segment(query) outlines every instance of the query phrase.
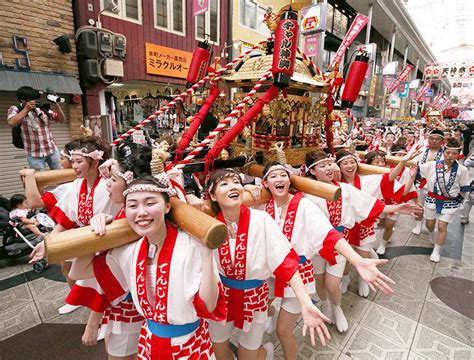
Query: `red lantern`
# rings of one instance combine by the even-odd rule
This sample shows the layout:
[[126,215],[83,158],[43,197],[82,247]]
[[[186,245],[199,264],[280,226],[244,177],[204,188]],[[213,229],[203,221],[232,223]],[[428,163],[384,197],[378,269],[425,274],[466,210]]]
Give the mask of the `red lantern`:
[[364,52],[356,56],[356,57],[350,68],[345,84],[343,93],[341,99],[341,106],[344,108],[352,108],[353,104],[356,100],[367,72],[368,66],[369,57],[367,53]]
[[206,40],[198,42],[198,45],[194,51],[192,59],[186,79],[188,88],[200,80],[206,74],[208,67],[210,56],[210,46]]
[[290,6],[289,10],[283,13],[277,27],[275,35],[272,70],[275,85],[279,87],[288,87],[289,85],[290,79],[293,74],[298,38],[298,24],[297,20],[298,16],[297,12],[292,11]]

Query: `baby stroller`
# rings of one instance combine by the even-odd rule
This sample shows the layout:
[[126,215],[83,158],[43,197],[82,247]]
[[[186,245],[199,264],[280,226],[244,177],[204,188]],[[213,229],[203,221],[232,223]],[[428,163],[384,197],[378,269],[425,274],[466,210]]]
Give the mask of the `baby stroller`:
[[[4,215],[0,215],[0,233],[3,233],[2,239],[2,243],[0,247],[0,259],[19,258],[30,254],[31,252],[38,243],[44,240],[44,236],[38,236],[32,233],[27,229],[23,225],[20,221],[11,221],[8,217],[6,220]],[[34,215],[39,224],[39,229],[44,233],[50,232],[54,228],[55,224],[53,220],[46,214],[40,212]],[[33,264],[33,270],[38,273],[43,272],[48,266],[47,261],[43,259]]]

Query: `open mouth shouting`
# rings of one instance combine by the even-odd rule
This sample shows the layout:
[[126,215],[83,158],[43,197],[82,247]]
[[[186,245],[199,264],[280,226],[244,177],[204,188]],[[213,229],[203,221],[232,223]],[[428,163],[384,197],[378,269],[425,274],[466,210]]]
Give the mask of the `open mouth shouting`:
[[228,198],[232,199],[233,200],[238,200],[240,196],[240,192],[238,190],[234,189],[235,190],[231,190],[228,194]]

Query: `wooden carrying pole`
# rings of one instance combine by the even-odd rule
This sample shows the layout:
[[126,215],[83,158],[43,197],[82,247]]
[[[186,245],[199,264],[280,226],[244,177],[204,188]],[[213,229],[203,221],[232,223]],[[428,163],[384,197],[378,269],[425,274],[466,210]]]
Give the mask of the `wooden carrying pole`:
[[[114,221],[106,227],[106,234],[102,236],[95,235],[91,230],[89,226],[48,235],[45,240],[48,262],[53,263],[58,263],[64,260],[91,254],[96,252],[103,251],[129,243],[138,240],[139,236],[135,233],[129,225],[127,219],[122,219]],[[227,236],[227,228],[224,224],[174,197],[170,199],[171,209],[171,221],[190,234],[212,249],[219,247],[225,240]]]
[[77,178],[73,169],[63,169],[59,170],[39,171],[35,172],[35,177],[38,189],[42,189],[45,187],[52,186],[56,186],[65,183],[74,181]]
[[[390,164],[394,164],[397,165],[400,161],[402,158],[397,157],[388,155],[385,156],[385,161]],[[361,151],[357,150],[356,152],[360,157],[360,158],[364,159],[367,153],[366,151]],[[406,162],[406,166],[412,167],[416,167],[418,165],[413,160]]]
[[[140,238],[132,229],[129,225],[127,219],[114,220],[111,224],[106,226],[106,234],[102,236],[95,235],[91,230],[89,226],[77,229],[69,230],[59,233],[52,234],[46,237],[45,244],[49,263],[58,263],[64,260],[87,255],[117,247],[136,241]],[[206,205],[206,209],[204,213],[185,203],[174,197],[170,199],[171,209],[171,220],[182,229],[201,241],[212,250],[218,247],[223,243],[227,236],[227,229],[225,225],[212,217],[217,215],[212,209],[210,200],[205,201]],[[246,206],[253,206],[263,204],[270,200],[271,196],[269,190],[263,189],[260,196],[259,201],[255,201],[249,192],[244,191],[243,202]]]
[[357,172],[362,175],[367,175],[380,174],[382,175],[391,171],[392,170],[388,168],[371,165],[359,163]]
[[[292,184],[296,189],[305,193],[309,194],[329,200],[334,201],[338,200],[341,194],[341,189],[334,185],[325,183],[308,178],[303,177],[295,175],[291,175],[290,179]],[[248,167],[248,173],[250,176],[263,177],[263,173],[264,167],[257,164],[253,164]]]

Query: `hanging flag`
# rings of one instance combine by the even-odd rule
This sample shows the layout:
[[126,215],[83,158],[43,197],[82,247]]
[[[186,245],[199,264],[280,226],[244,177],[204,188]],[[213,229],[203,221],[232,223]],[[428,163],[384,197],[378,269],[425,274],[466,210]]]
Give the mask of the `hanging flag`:
[[388,93],[390,94],[393,93],[394,90],[398,88],[398,86],[401,82],[405,80],[408,75],[413,69],[414,68],[412,65],[408,64],[406,64],[402,71],[400,73],[395,81],[390,88]]
[[424,96],[426,91],[431,88],[431,81],[427,81],[422,87],[418,93],[415,99],[417,101],[421,101],[422,97]]
[[194,0],[193,3],[193,11],[194,17],[206,12],[209,10],[209,0]]
[[432,106],[432,107],[436,107],[444,95],[444,93],[442,92],[438,94],[433,101]]
[[333,68],[342,61],[344,55],[346,50],[352,43],[357,36],[363,28],[368,22],[369,18],[366,16],[359,14],[357,14],[341,44],[331,64],[331,68]]

